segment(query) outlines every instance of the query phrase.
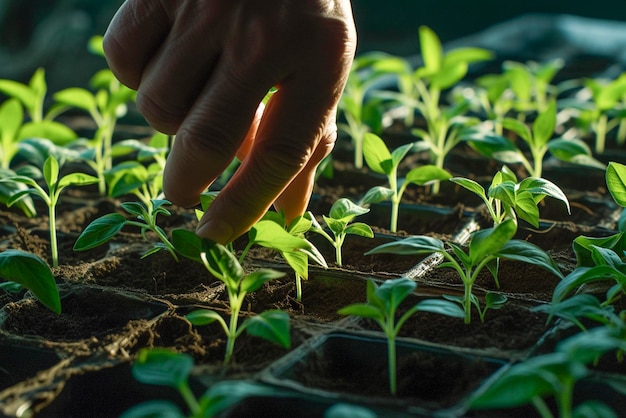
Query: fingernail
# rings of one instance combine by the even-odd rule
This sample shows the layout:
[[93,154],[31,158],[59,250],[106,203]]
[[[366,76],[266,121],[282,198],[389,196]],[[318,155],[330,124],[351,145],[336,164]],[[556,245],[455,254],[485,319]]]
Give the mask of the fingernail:
[[232,241],[233,229],[231,225],[219,219],[208,219],[197,226],[196,232],[200,237],[207,238],[224,245]]

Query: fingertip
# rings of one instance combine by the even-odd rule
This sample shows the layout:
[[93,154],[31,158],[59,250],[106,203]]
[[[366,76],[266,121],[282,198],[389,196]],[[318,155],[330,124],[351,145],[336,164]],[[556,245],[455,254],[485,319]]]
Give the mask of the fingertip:
[[199,224],[196,230],[197,235],[203,238],[207,238],[224,245],[229,243],[236,238],[232,225],[220,218],[210,218],[206,219],[202,219]]

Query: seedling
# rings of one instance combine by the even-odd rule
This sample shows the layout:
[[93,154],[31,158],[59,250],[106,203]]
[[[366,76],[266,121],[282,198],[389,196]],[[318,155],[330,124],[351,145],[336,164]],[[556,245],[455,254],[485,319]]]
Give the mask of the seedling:
[[205,309],[199,309],[191,312],[185,317],[195,326],[207,325],[216,321],[222,326],[227,338],[224,363],[229,364],[233,353],[235,341],[246,330],[248,334],[264,338],[285,348],[290,347],[289,317],[287,313],[279,310],[269,310],[248,318],[239,325],[239,314],[243,305],[246,295],[259,289],[265,283],[283,277],[284,273],[269,269],[262,269],[246,274],[234,254],[222,245],[199,237],[191,231],[183,230],[174,230],[172,236],[173,242],[176,249],[180,254],[188,258],[202,263],[209,273],[225,284],[228,295],[230,308],[230,319],[228,323],[220,314],[213,310]]
[[[296,291],[296,297],[299,302],[302,298],[302,280],[308,280],[309,258],[324,268],[328,267],[326,261],[320,251],[304,236],[312,227],[312,217],[308,215],[295,217],[288,225],[284,212],[268,211],[259,222],[253,225],[248,233],[248,242],[240,254],[238,261],[242,264],[252,246],[257,245],[277,251],[292,269],[295,275]],[[196,216],[200,219],[219,192],[206,192],[201,195],[201,210],[196,210]],[[231,242],[227,246],[233,254],[235,251]]]
[[9,249],[0,253],[0,278],[6,281],[0,284],[0,288],[9,291],[18,291],[23,287],[31,291],[36,298],[52,311],[58,314],[61,312],[61,303],[59,294],[55,279],[48,265],[41,259],[33,254],[13,249]]
[[479,196],[483,200],[495,226],[508,218],[516,220],[518,218],[522,219],[535,227],[539,227],[539,212],[538,205],[545,197],[549,196],[563,202],[570,214],[569,202],[563,191],[553,183],[545,179],[529,177],[518,183],[515,174],[505,165],[493,178],[487,193],[479,183],[471,179],[459,177],[451,178],[450,180]]
[[361,222],[352,222],[355,217],[369,212],[369,209],[358,205],[346,198],[340,198],[332,205],[328,216],[323,215],[322,219],[332,234],[332,236],[323,228],[315,218],[313,214],[309,215],[312,222],[312,226],[311,231],[322,235],[326,240],[332,244],[335,249],[337,266],[342,266],[342,247],[345,240],[346,236],[351,234],[369,238],[373,238],[374,234],[370,226]]
[[28,194],[36,196],[40,198],[44,201],[48,208],[50,239],[52,262],[53,267],[57,267],[59,262],[58,257],[58,253],[56,229],[56,207],[62,190],[69,186],[83,186],[97,183],[98,179],[85,173],[75,172],[59,177],[59,164],[57,160],[54,156],[49,156],[46,160],[43,167],[43,175],[47,190],[43,188],[32,178],[19,175],[0,179],[0,182],[9,181],[25,184],[29,188],[19,191],[12,195],[7,203],[9,207]]
[[367,133],[364,139],[364,153],[366,161],[372,171],[386,175],[390,187],[375,187],[369,190],[359,203],[360,206],[366,206],[373,203],[390,200],[392,208],[390,223],[390,232],[397,232],[398,214],[400,204],[403,193],[410,184],[422,186],[436,183],[440,181],[449,179],[451,175],[443,169],[432,165],[424,165],[410,170],[403,179],[398,177],[398,167],[403,159],[411,150],[420,147],[414,143],[402,145],[390,152],[383,140],[377,134]]
[[[594,361],[606,352],[617,349],[626,350],[626,341],[623,334],[618,336],[610,329],[599,327],[584,333],[580,333],[568,338],[557,345],[555,352],[532,357],[514,365],[508,369],[491,385],[484,391],[478,393],[470,402],[471,409],[513,408],[532,403],[541,418],[555,418],[545,399],[549,394],[555,399],[559,417],[567,418],[587,416],[618,417],[617,413],[602,402],[591,400],[585,401],[574,407],[574,385],[589,374],[586,364]],[[624,389],[612,384],[612,388],[624,394]]]
[[309,258],[324,268],[328,267],[326,261],[321,253],[310,241],[305,238],[305,234],[312,227],[312,220],[307,216],[299,216],[288,225],[283,213],[268,212],[263,219],[253,225],[248,233],[248,242],[238,259],[241,264],[249,250],[253,245],[258,245],[278,251],[294,272],[296,281],[296,297],[299,302],[302,297],[302,280],[308,280]]
[[[607,133],[617,127],[622,120],[626,118],[626,110],[620,104],[626,94],[626,73],[613,80],[589,79],[584,80],[585,87],[590,96],[590,100],[585,102],[579,100],[569,101],[568,104],[573,108],[579,110],[578,123],[584,128],[588,128],[591,132],[595,133],[595,150],[596,154],[601,154],[605,151]],[[623,138],[617,144],[622,145]]]
[[366,95],[378,81],[381,73],[373,70],[372,64],[376,62],[379,53],[360,54],[353,62],[347,82],[339,103],[339,107],[346,123],[339,123],[338,128],[347,133],[352,140],[354,148],[354,167],[360,170],[363,166],[363,139],[366,132],[380,130],[382,116],[380,104],[370,99],[366,99]]
[[[47,138],[58,144],[65,144],[77,138],[76,133],[66,125],[53,119],[68,108],[56,103],[46,112],[44,112],[44,104],[47,92],[47,85],[45,79],[45,72],[43,68],[38,68],[27,84],[7,79],[0,79],[0,91],[10,97],[9,102],[17,101],[21,104],[18,116],[13,108],[13,118],[9,123],[13,128],[13,135],[10,140],[14,145],[22,139],[38,137]],[[4,147],[8,137],[1,141],[4,149],[2,163],[5,164],[14,150],[14,146]],[[23,114],[21,106],[26,110],[26,115]],[[24,123],[25,115],[30,119]],[[3,168],[9,167],[3,164]],[[12,102],[11,107],[15,106]]]
[[519,120],[524,120],[527,113],[535,111],[539,113],[544,111],[552,98],[556,97],[557,87],[551,85],[552,80],[564,64],[563,59],[556,59],[542,63],[532,62],[522,63],[511,61],[505,61],[501,73],[497,74],[488,74],[478,77],[475,82],[478,87],[475,93],[481,108],[485,111],[487,118],[493,122],[495,135],[503,135],[502,121],[512,109],[517,111]]
[[262,396],[270,392],[267,388],[250,383],[225,381],[214,384],[200,396],[196,397],[191,389],[189,380],[194,363],[193,358],[187,354],[174,352],[163,348],[141,348],[131,370],[134,378],[141,383],[169,387],[175,389],[181,396],[190,412],[190,415],[184,413],[177,405],[170,401],[153,400],[136,405],[123,413],[120,418],[147,418],[154,417],[187,418],[208,418],[216,416],[247,396]]
[[173,245],[167,237],[166,233],[157,223],[157,219],[158,215],[169,216],[171,213],[164,207],[171,204],[168,200],[162,199],[149,200],[146,204],[138,202],[122,202],[120,207],[130,215],[135,217],[134,221],[119,213],[110,213],[96,219],[89,224],[82,232],[76,241],[73,248],[76,251],[82,251],[92,249],[109,241],[126,226],[132,226],[140,228],[141,233],[145,240],[149,241],[146,235],[146,231],[151,231],[157,235],[159,242],[155,243],[147,252],[142,255],[142,259],[161,250],[167,250],[177,262],[178,256]]
[[[509,259],[519,261],[538,266],[559,277],[563,277],[555,262],[541,249],[535,245],[525,241],[512,239],[517,229],[515,221],[508,219],[492,228],[477,231],[472,235],[467,253],[458,245],[450,241],[445,242],[437,238],[426,236],[413,236],[397,241],[383,244],[367,252],[366,255],[372,254],[389,253],[402,255],[439,254],[445,261],[436,267],[441,268],[452,268],[457,271],[464,285],[464,294],[462,298],[447,297],[461,304],[464,310],[464,320],[467,325],[471,322],[471,310],[472,304],[476,307],[483,322],[486,309],[496,309],[502,306],[505,300],[503,295],[494,294],[485,298],[486,307],[482,309],[480,300],[472,293],[473,286],[481,271],[486,267],[490,270],[497,283],[497,259]],[[452,254],[446,250],[446,246],[452,249]]]
[[[413,78],[418,95],[416,106],[426,121],[427,129],[413,129],[412,133],[423,140],[430,150],[432,163],[438,168],[443,170],[445,157],[461,140],[460,127],[472,123],[470,119],[462,116],[469,109],[469,101],[464,101],[459,104],[447,109],[440,107],[440,97],[442,92],[456,84],[466,76],[470,64],[492,59],[492,52],[478,48],[458,48],[444,53],[440,40],[433,30],[425,26],[420,26],[419,31],[421,53],[423,60],[423,66],[414,71]],[[434,183],[432,189],[433,194],[437,194],[439,190],[439,183]]]
[[[68,107],[85,111],[92,117],[97,127],[94,138],[89,142],[94,152],[93,159],[86,161],[95,172],[99,180],[98,187],[101,195],[106,195],[105,171],[112,169],[112,151],[113,135],[118,118],[124,115],[127,110],[126,104],[135,98],[136,93],[119,82],[110,70],[104,69],[96,73],[90,80],[91,86],[97,90],[95,94],[86,89],[75,87],[65,89],[54,94],[54,99],[59,103]],[[97,37],[91,40],[91,50],[101,55],[101,47],[96,46],[101,42],[101,37]]]
[[464,314],[457,304],[444,300],[430,299],[421,301],[410,308],[396,321],[396,313],[400,305],[416,288],[416,283],[408,278],[388,279],[378,287],[370,278],[367,283],[367,303],[360,303],[349,305],[339,310],[340,314],[357,316],[374,320],[382,329],[387,339],[388,349],[389,388],[392,395],[396,395],[397,389],[396,348],[396,338],[403,324],[414,314],[419,311],[431,312],[454,317],[463,318]]
[[553,138],[556,122],[556,103],[552,100],[545,111],[539,114],[532,125],[532,129],[525,123],[513,118],[506,118],[502,121],[503,127],[513,132],[524,141],[530,151],[531,156],[529,160],[524,151],[508,138],[479,130],[467,130],[464,138],[472,148],[482,155],[495,159],[506,164],[521,164],[531,177],[542,178],[544,156],[548,153],[558,159],[568,163],[577,164],[600,169],[605,169],[605,165],[594,159],[588,146],[582,141],[575,139]]

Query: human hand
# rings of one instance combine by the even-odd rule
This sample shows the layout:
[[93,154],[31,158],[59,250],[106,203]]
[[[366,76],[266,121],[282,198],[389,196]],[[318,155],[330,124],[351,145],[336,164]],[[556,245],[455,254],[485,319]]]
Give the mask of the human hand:
[[[164,193],[174,204],[189,207],[198,203],[200,194],[223,172],[236,154],[243,163],[198,223],[197,234],[225,244],[248,230],[273,205],[283,209],[289,220],[305,211],[312,190],[315,170],[320,161],[331,152],[336,138],[336,110],[356,49],[356,34],[349,0],[181,0],[175,1],[127,0],[115,15],[104,37],[104,49],[109,66],[122,83],[137,90],[137,107],[154,129],[176,136],[164,173]],[[278,88],[264,108],[260,103],[270,88]]]

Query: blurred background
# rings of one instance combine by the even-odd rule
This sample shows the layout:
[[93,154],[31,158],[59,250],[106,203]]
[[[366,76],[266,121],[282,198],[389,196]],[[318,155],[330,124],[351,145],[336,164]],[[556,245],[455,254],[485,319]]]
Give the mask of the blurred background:
[[[49,87],[48,92],[53,92],[67,87],[86,86],[91,75],[106,64],[102,58],[88,53],[86,46],[90,36],[103,34],[109,21],[123,0],[0,0],[0,77],[26,82],[37,67],[44,67]],[[383,50],[394,54],[411,55],[418,53],[417,28],[424,24],[434,29],[444,43],[475,33],[495,24],[530,13],[569,14],[586,17],[626,22],[626,0],[571,0],[510,0],[506,1],[486,0],[469,1],[463,0],[420,1],[416,0],[353,0],[353,8],[359,36],[359,52],[370,50]]]

